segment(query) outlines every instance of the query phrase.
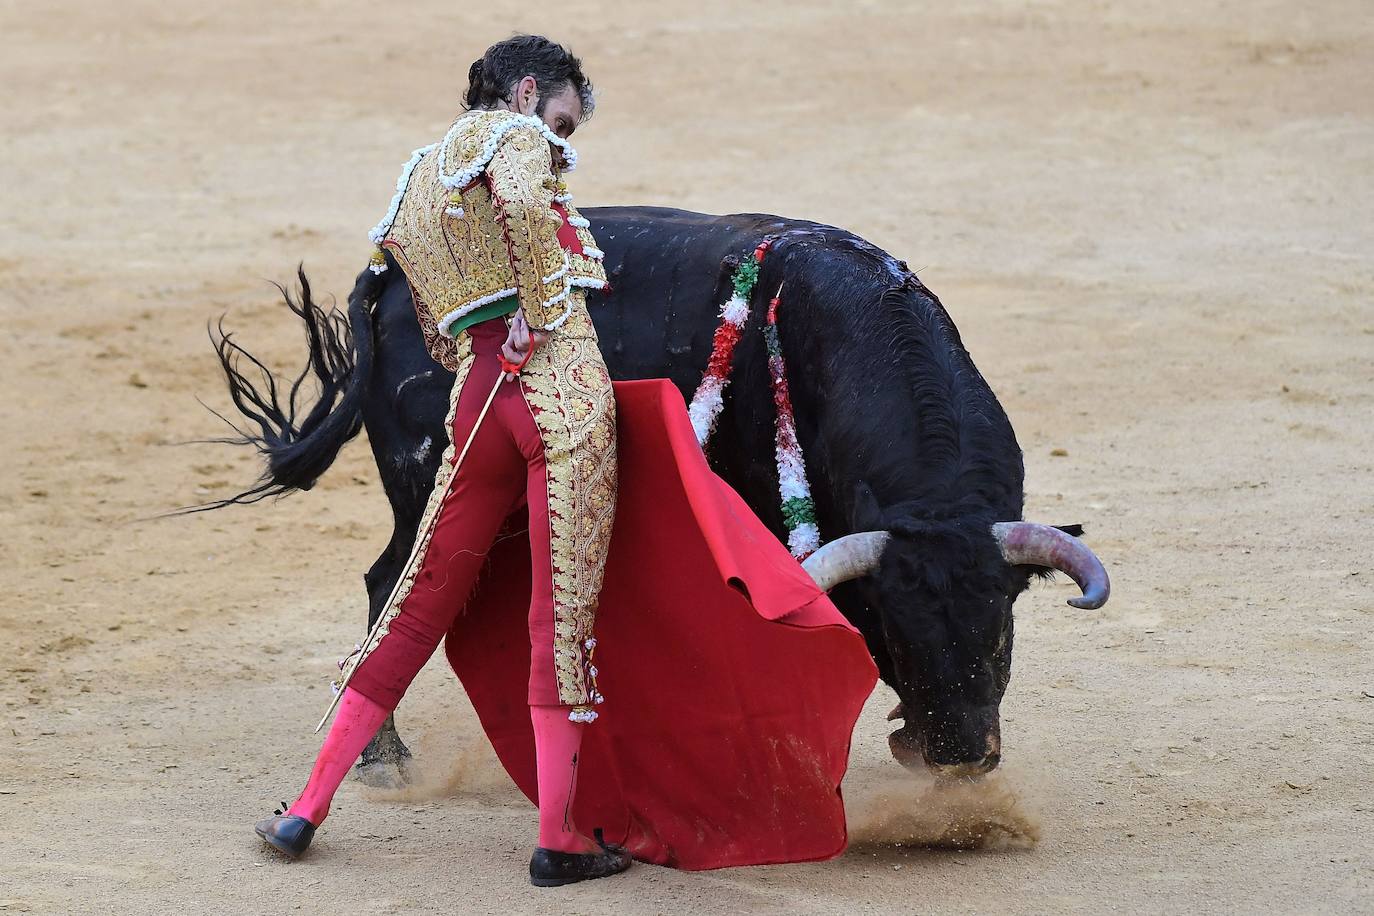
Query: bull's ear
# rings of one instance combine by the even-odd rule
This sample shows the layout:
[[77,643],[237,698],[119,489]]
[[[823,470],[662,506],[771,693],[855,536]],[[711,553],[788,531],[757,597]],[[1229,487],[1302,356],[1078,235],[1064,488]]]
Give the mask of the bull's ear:
[[851,532],[883,530],[886,526],[882,511],[872,489],[861,479],[854,485],[853,506],[851,513]]

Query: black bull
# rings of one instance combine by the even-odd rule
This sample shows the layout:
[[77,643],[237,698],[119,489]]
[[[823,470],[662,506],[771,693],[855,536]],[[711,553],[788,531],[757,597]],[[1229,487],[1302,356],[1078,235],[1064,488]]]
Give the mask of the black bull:
[[[850,571],[830,596],[862,634],[884,680],[901,698],[893,717],[905,720],[889,741],[894,755],[907,766],[921,759],[940,772],[982,773],[1000,761],[999,706],[1010,676],[1014,602],[1033,575],[1058,565],[1093,593],[1073,603],[1093,607],[1105,599],[1104,585],[1084,581],[1080,542],[1043,526],[1023,525],[1060,538],[1043,549],[1009,553],[993,525],[1022,518],[1023,460],[1010,423],[939,301],[903,263],[849,232],[814,223],[762,215],[710,216],[671,209],[628,207],[584,210],[605,253],[611,293],[588,295],[589,308],[610,373],[616,380],[666,376],[689,400],[705,368],[732,270],[765,237],[774,238],[752,299],[749,325],[736,351],[723,411],[708,450],[713,467],[780,538],[785,538],[774,452],[774,411],[761,326],[767,302],[786,280],[779,326],[796,420],[823,541],[858,532],[886,532],[868,564]],[[244,502],[311,486],[364,424],[395,516],[392,540],[365,576],[373,623],[406,562],[447,436],[443,425],[453,375],[435,364],[424,348],[408,287],[395,263],[379,276],[364,270],[350,299],[348,323],[312,304],[303,273],[301,300],[286,299],[306,323],[321,397],[300,421],[272,388],[261,394],[238,369],[238,355],[253,359],[221,332],[217,344],[236,405],[262,432],[242,437],[265,452],[269,469],[257,487],[226,502]],[[364,755],[360,771],[371,780],[392,779],[409,754],[389,723]]]

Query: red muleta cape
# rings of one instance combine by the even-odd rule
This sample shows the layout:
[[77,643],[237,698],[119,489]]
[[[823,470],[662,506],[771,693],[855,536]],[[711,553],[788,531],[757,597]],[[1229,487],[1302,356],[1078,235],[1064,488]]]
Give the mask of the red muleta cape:
[[[667,379],[617,382],[619,485],[617,515],[595,627],[599,687],[607,698],[585,733],[574,815],[582,830],[602,827],[609,842],[623,843],[642,861],[689,869],[827,859],[843,852],[847,839],[841,790],[854,724],[878,677],[863,640],[735,491],[711,471],[694,435],[682,396]],[[529,572],[528,537],[499,539],[466,610],[447,635],[446,653],[504,767],[528,798],[536,799],[534,743],[526,700],[530,652],[526,619]]]

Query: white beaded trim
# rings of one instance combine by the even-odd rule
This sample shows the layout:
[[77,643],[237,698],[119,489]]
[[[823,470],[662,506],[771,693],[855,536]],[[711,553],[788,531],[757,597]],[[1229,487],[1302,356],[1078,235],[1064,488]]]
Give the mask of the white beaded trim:
[[606,281],[600,279],[589,277],[573,277],[570,282],[570,286],[594,289],[604,289],[607,285]]
[[543,307],[548,308],[566,299],[569,295],[571,291],[571,283],[565,283],[562,292],[550,298],[542,303]]
[[572,308],[570,305],[560,317],[541,328],[538,330],[550,331],[554,331],[565,323],[572,314]]
[[[535,327],[536,330],[551,331],[555,330],[568,320],[572,313],[573,309],[573,305],[570,301],[564,312],[558,318],[547,324],[541,327]],[[566,297],[569,290],[565,288],[565,292],[550,302],[557,301]]]
[[517,289],[509,288],[479,298],[447,314],[437,325],[439,332],[447,334],[450,327],[457,319],[469,314],[476,309],[509,296],[517,294]]
[[375,244],[380,244],[390,229],[406,191],[411,174],[423,157],[433,150],[439,144],[430,145],[414,150],[411,157],[404,166],[396,184],[396,190],[385,217],[369,233],[369,239]]
[[590,227],[590,223],[586,218],[578,216],[569,216],[567,222],[573,227],[586,229]]
[[605,256],[603,251],[598,248],[591,246],[583,246],[583,254],[587,257],[594,260],[603,260]]
[[572,709],[569,714],[569,720],[573,722],[584,723],[590,723],[596,720],[599,714],[594,710],[584,710]]
[[566,249],[563,254],[563,266],[558,270],[546,277],[542,278],[541,282],[547,284],[566,275],[571,266]]
[[568,172],[575,170],[578,154],[568,142],[553,132],[543,120],[537,117],[513,113],[512,118],[494,128],[477,156],[467,167],[446,175],[446,154],[460,125],[461,119],[455,122],[440,144],[439,177],[444,186],[452,190],[458,190],[468,185],[485,170],[505,134],[518,126],[531,126],[538,130],[546,140],[562,151],[564,162],[563,171]]

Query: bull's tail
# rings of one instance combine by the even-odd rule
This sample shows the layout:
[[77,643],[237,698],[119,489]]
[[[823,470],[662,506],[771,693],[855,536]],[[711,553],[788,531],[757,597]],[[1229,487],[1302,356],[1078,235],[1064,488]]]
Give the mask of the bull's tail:
[[[254,446],[267,462],[264,473],[254,486],[236,495],[183,510],[200,511],[236,504],[248,504],[296,490],[309,490],[336,459],[338,451],[362,429],[362,408],[373,366],[374,349],[373,310],[386,284],[384,276],[364,269],[349,297],[347,318],[334,307],[325,308],[315,303],[304,271],[298,267],[299,297],[278,284],[287,305],[305,324],[310,360],[284,392],[268,368],[239,344],[223,328],[223,316],[210,332],[236,408],[248,422],[240,426],[219,414],[237,435],[210,441]],[[304,381],[313,373],[319,387],[319,397],[299,419],[298,396]]]

